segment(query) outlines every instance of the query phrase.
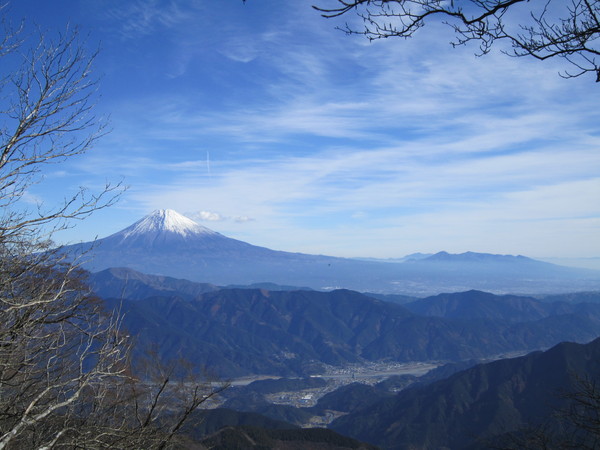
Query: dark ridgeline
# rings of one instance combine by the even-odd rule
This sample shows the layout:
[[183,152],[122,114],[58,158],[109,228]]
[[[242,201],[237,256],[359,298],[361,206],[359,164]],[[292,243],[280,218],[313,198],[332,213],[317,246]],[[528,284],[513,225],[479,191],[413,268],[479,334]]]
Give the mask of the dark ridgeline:
[[547,439],[546,448],[593,448],[585,445],[597,445],[600,435],[600,428],[596,420],[600,411],[600,390],[583,398],[592,403],[592,408],[586,411],[580,410],[587,425],[592,425],[592,431],[584,430],[573,413],[572,393],[581,393],[586,386],[600,383],[600,338],[586,344],[562,343],[545,352],[537,352],[518,358],[501,360],[476,366],[429,385],[405,390],[396,395],[340,418],[331,424],[331,428],[341,433],[390,449],[420,448],[425,449],[449,448],[453,449],[474,448],[525,448],[525,443],[541,445],[543,439]]
[[[600,334],[600,304],[576,303],[545,303],[529,297],[499,296],[477,291],[440,295],[401,305],[378,300],[357,292],[345,290],[326,292],[302,290],[290,291],[272,291],[257,289],[219,289],[214,286],[139,274],[129,270],[102,272],[90,275],[91,284],[109,304],[118,305],[125,313],[124,326],[142,342],[155,346],[164,360],[181,355],[200,366],[209,367],[213,373],[226,377],[260,374],[291,376],[319,373],[323,364],[337,365],[367,361],[456,361],[485,358],[509,352],[547,348],[565,340],[587,342]],[[113,295],[120,292],[131,292],[131,299]]]

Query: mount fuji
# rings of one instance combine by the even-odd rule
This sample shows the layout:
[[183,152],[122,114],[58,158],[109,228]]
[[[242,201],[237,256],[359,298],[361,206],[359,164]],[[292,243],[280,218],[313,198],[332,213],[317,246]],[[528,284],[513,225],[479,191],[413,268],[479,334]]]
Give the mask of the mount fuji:
[[353,290],[386,293],[398,293],[420,296],[477,289],[497,293],[553,293],[600,289],[600,271],[562,267],[520,256],[493,255],[468,252],[461,255],[454,255],[443,252],[416,260],[392,263],[277,251],[233,239],[211,230],[172,210],[167,209],[156,211],[118,232],[97,241],[66,246],[61,250],[74,255],[82,255],[82,266],[93,272],[109,268],[122,267],[146,273],[221,285],[245,285],[269,282],[283,285],[304,286],[316,289],[348,288]]
[[267,249],[250,245],[244,242],[229,238],[217,232],[211,230],[172,210],[157,210],[126,228],[97,242],[100,251],[105,252],[114,250],[125,253],[131,252],[164,256],[175,252],[192,253],[196,256],[213,257],[227,255],[233,255],[250,252],[261,252]]
[[[97,271],[113,267],[124,267],[151,274],[163,275],[217,284],[249,284],[265,282],[299,285],[303,284],[320,288],[338,287],[336,276],[331,277],[332,272],[343,278],[365,266],[363,262],[348,259],[271,250],[227,237],[207,228],[172,210],[157,210],[126,228],[105,238],[92,242],[66,246],[63,250],[77,254],[83,254],[83,267],[91,271]],[[374,268],[381,264],[371,263]],[[332,265],[336,267],[335,271],[330,270]]]

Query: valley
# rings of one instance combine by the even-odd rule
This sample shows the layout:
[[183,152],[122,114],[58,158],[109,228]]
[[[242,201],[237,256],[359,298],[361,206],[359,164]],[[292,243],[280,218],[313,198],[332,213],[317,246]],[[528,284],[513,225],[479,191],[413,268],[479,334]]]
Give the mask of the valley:
[[600,0],[264,0],[183,0],[87,1],[7,0],[0,3],[0,435],[0,450],[600,450],[600,117],[592,83],[600,81]]
[[[312,406],[324,395],[348,384],[357,383],[373,385],[392,376],[401,375],[421,376],[440,365],[436,363],[410,363],[375,362],[362,364],[353,364],[341,367],[326,367],[324,373],[312,376],[326,382],[321,387],[279,392],[265,396],[270,403],[299,407]],[[270,380],[283,380],[283,378],[264,376],[235,378],[227,381],[233,387],[241,387],[250,385],[255,382]]]
[[[522,256],[439,253],[401,262],[341,261],[320,256],[285,254],[230,240],[170,211],[153,214],[99,243],[100,261],[117,257],[118,265],[87,274],[87,283],[108,309],[120,311],[123,329],[145,346],[135,347],[131,357],[134,367],[143,361],[148,348],[152,348],[158,364],[178,370],[180,361],[195,374],[209,374],[211,379],[228,380],[229,387],[197,412],[208,425],[188,431],[199,438],[228,426],[250,426],[305,429],[325,428],[383,448],[435,448],[448,442],[450,448],[487,448],[484,444],[454,430],[471,429],[460,420],[470,421],[478,428],[472,433],[502,441],[498,423],[477,421],[473,415],[497,415],[503,424],[515,420],[512,430],[519,430],[526,417],[548,417],[550,409],[535,409],[551,391],[535,391],[536,384],[575,389],[577,384],[569,375],[549,382],[548,377],[576,364],[579,375],[596,376],[586,363],[570,361],[580,352],[595,352],[600,334],[600,294],[592,289],[600,282],[599,273],[544,264]],[[354,280],[377,280],[366,292],[345,288],[320,291],[319,285],[346,286],[339,276],[343,272]],[[550,356],[552,371],[531,368],[547,355],[557,355],[556,348],[576,348],[564,358]],[[200,261],[203,282],[178,276],[182,263],[194,270]],[[506,415],[492,406],[514,397],[516,412]],[[532,388],[531,399],[521,406],[520,393]],[[277,277],[282,268],[305,278]],[[438,415],[457,425],[451,429],[436,422]],[[390,288],[401,274],[403,289]],[[254,272],[250,277],[237,270],[244,265]],[[215,279],[211,269],[230,277]],[[564,347],[564,341],[573,342],[582,347]],[[428,426],[421,424],[421,414],[427,415]],[[233,269],[225,272],[219,260]],[[150,273],[136,270],[141,263]],[[445,416],[447,408],[458,412]],[[318,273],[319,281],[308,276]]]
[[[347,365],[340,367],[325,367],[324,373],[315,376],[326,380],[337,381],[338,386],[340,386],[354,382],[359,382],[369,384],[375,383],[393,375],[409,375],[420,376],[441,365],[436,363],[423,363],[419,362],[413,363],[373,362],[372,363],[354,364]],[[279,379],[279,377],[265,375],[261,376],[252,376],[248,377],[234,378],[227,381],[233,386],[245,386],[255,381]]]

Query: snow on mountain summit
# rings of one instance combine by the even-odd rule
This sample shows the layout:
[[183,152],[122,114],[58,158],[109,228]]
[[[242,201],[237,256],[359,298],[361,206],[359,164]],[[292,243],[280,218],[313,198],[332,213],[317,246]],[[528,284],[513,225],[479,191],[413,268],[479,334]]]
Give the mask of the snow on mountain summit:
[[225,236],[201,225],[189,218],[173,210],[165,209],[155,211],[127,227],[111,235],[95,241],[93,250],[95,262],[99,261],[103,258],[107,258],[111,261],[107,267],[139,267],[124,259],[141,260],[147,262],[155,257],[159,262],[168,259],[170,254],[180,258],[184,254],[220,254],[224,252],[230,254],[236,254],[254,246]]
[[129,247],[152,247],[156,249],[163,246],[184,245],[189,244],[190,240],[196,241],[219,240],[224,239],[224,236],[201,225],[173,210],[167,209],[163,210],[157,210],[139,220],[128,227],[99,241],[103,248],[114,245]]
[[166,232],[174,233],[185,237],[187,236],[200,234],[209,235],[217,235],[218,233],[200,225],[187,217],[180,214],[173,210],[166,209],[162,210],[156,210],[133,224],[129,227],[121,231],[125,239],[137,235],[142,235]]

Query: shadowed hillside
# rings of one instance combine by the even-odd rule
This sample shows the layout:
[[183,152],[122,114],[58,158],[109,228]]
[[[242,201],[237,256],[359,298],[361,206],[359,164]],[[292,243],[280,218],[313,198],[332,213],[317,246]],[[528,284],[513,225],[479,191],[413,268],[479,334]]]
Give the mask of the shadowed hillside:
[[554,412],[568,408],[569,400],[563,394],[581,390],[581,380],[600,380],[600,339],[587,344],[562,343],[545,352],[537,352],[518,358],[501,360],[477,366],[430,385],[402,391],[397,395],[341,418],[332,423],[331,428],[347,435],[391,449],[417,448],[428,449],[444,448],[461,449],[469,446],[487,448],[493,445],[506,446],[528,428],[543,427],[552,443],[568,438],[575,447],[590,435],[576,434],[567,416],[553,417]]

